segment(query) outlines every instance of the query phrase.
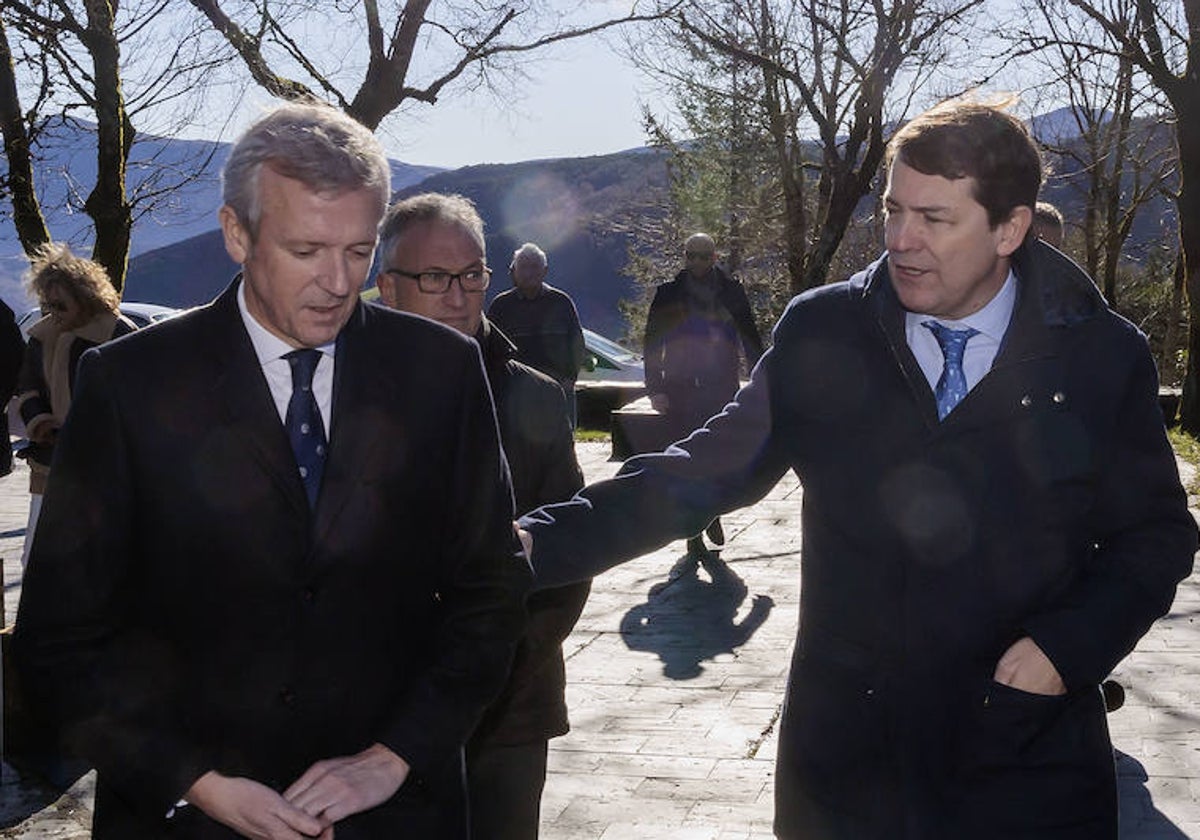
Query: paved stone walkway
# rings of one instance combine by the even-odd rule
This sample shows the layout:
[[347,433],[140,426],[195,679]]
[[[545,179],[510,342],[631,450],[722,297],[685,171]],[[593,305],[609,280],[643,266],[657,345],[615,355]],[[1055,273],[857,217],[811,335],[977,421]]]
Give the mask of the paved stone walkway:
[[[572,733],[551,743],[549,775],[543,802],[542,840],[770,840],[773,768],[779,715],[797,619],[799,584],[799,484],[789,475],[762,503],[724,518],[727,545],[720,564],[696,571],[679,564],[685,549],[680,541],[597,578],[587,609],[567,645]],[[1122,840],[1176,840],[1200,836],[1200,574],[1184,583],[1170,615],[1158,624],[1114,675],[1129,690],[1125,707],[1109,716],[1121,772]],[[58,801],[47,802],[43,792],[6,769],[0,787],[0,838],[82,840],[88,836],[90,776]],[[0,479],[0,554],[4,559],[8,620],[14,615],[26,499],[24,475]],[[580,444],[579,455],[589,481],[613,474],[618,465],[607,460],[607,444]]]

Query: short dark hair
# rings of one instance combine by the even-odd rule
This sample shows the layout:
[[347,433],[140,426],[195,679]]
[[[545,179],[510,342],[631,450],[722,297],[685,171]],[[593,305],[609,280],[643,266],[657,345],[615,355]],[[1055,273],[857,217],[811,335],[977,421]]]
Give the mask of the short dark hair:
[[419,194],[397,201],[387,212],[380,226],[380,265],[386,267],[396,244],[408,228],[421,223],[436,222],[460,226],[477,242],[481,250],[486,253],[483,221],[473,201],[460,194],[430,193]]
[[885,164],[889,171],[897,160],[925,175],[934,175],[953,180],[970,176],[975,182],[973,197],[986,209],[990,226],[995,227],[1008,218],[1017,206],[1035,207],[1043,178],[1042,164],[1037,147],[1024,124],[1005,110],[1003,106],[949,99],[913,119],[894,134],[888,146]]

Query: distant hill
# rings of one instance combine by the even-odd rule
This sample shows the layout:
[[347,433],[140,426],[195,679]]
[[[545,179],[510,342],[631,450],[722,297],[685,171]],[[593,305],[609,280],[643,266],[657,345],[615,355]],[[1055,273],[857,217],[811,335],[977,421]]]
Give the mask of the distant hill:
[[[131,258],[213,230],[220,201],[220,174],[231,144],[169,138],[148,134],[137,134],[128,164],[127,183],[131,197],[167,190],[170,195],[136,217],[131,242]],[[56,238],[68,241],[80,253],[90,252],[90,220],[82,213],[81,206],[96,180],[95,124],[70,117],[61,117],[48,121],[38,141],[36,183],[51,232]],[[0,297],[23,309],[28,304],[18,282],[27,264],[8,215],[10,207],[0,207]],[[393,187],[400,188],[442,170],[438,167],[418,166],[391,160]],[[195,177],[179,185],[181,173],[196,172]],[[0,155],[0,173],[6,168]]]
[[[613,220],[625,215],[655,212],[667,181],[663,154],[636,150],[603,156],[523,162],[518,164],[474,166],[440,172],[401,188],[398,197],[426,191],[462,193],[475,201],[486,223],[486,246],[495,273],[489,299],[510,286],[507,269],[513,250],[526,241],[535,241],[549,254],[550,263],[549,282],[572,295],[584,325],[609,336],[622,337],[625,329],[616,302],[637,292],[631,281],[620,274],[626,261],[627,237],[614,229]],[[126,288],[126,299],[152,301],[175,306],[190,306],[209,300],[228,283],[236,268],[226,255],[219,231],[212,230],[131,259]]]
[[[475,200],[485,220],[489,261],[496,271],[488,299],[510,286],[507,269],[512,251],[525,241],[537,242],[550,257],[550,282],[573,296],[585,326],[618,339],[627,331],[617,302],[640,292],[623,273],[629,242],[624,230],[629,220],[663,213],[667,186],[666,156],[659,150],[643,148],[603,156],[541,160],[503,165],[477,165],[450,171],[393,162],[393,186],[401,196],[421,191],[459,192]],[[228,283],[236,268],[226,255],[214,219],[219,200],[217,173],[228,152],[228,146],[143,136],[135,146],[130,180],[133,190],[152,187],[150,160],[183,166],[198,155],[211,155],[206,175],[175,190],[169,204],[137,220],[125,298],[185,307],[208,301]],[[50,162],[38,174],[49,199],[94,180],[95,163],[91,156],[93,125],[66,119],[46,144]],[[1083,215],[1082,172],[1066,158],[1050,160],[1044,198],[1057,204],[1071,224]],[[1161,196],[1138,216],[1126,252],[1138,260],[1174,230],[1174,206]],[[25,266],[8,220],[0,225],[0,296],[25,305],[15,278]],[[1034,135],[1061,146],[1079,142],[1073,116],[1065,108],[1030,119]],[[1169,127],[1150,119],[1138,122],[1157,144],[1171,144]],[[53,222],[56,235],[73,231],[70,213]],[[876,201],[864,198],[862,212],[871,212]],[[74,226],[85,231],[84,220]]]

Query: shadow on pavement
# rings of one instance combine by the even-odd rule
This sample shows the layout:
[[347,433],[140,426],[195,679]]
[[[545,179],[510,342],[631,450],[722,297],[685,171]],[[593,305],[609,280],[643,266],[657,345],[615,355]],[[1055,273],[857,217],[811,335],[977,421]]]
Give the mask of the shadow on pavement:
[[1120,813],[1120,826],[1119,837],[1124,838],[1152,838],[1156,840],[1188,840],[1189,835],[1180,829],[1165,815],[1154,806],[1151,793],[1146,786],[1148,775],[1142,764],[1132,757],[1118,750],[1115,751]]
[[738,613],[748,594],[748,589],[740,577],[716,553],[708,552],[700,562],[686,555],[676,562],[667,580],[651,587],[645,602],[630,609],[623,617],[620,626],[622,637],[629,649],[655,652],[662,661],[664,676],[676,680],[692,679],[703,673],[702,662],[723,654],[732,653],[747,642],[765,621],[774,605],[773,599],[765,595],[754,595],[749,611],[738,621]]

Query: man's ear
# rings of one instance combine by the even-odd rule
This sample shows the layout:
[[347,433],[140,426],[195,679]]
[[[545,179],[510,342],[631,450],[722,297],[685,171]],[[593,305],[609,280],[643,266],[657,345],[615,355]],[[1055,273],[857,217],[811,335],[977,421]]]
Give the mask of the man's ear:
[[248,230],[240,223],[234,210],[228,205],[223,205],[218,212],[218,218],[222,230],[226,251],[236,264],[243,265],[247,260],[251,252],[252,240]]
[[997,255],[1001,257],[1009,257],[1023,242],[1032,224],[1033,216],[1033,209],[1027,206],[1019,205],[1012,210],[1008,218],[1000,223],[997,232],[999,236],[996,247]]
[[394,277],[386,272],[380,271],[376,277],[376,285],[379,290],[380,296],[380,300],[388,307],[393,309],[397,308],[397,302],[395,292],[395,285],[396,281]]

